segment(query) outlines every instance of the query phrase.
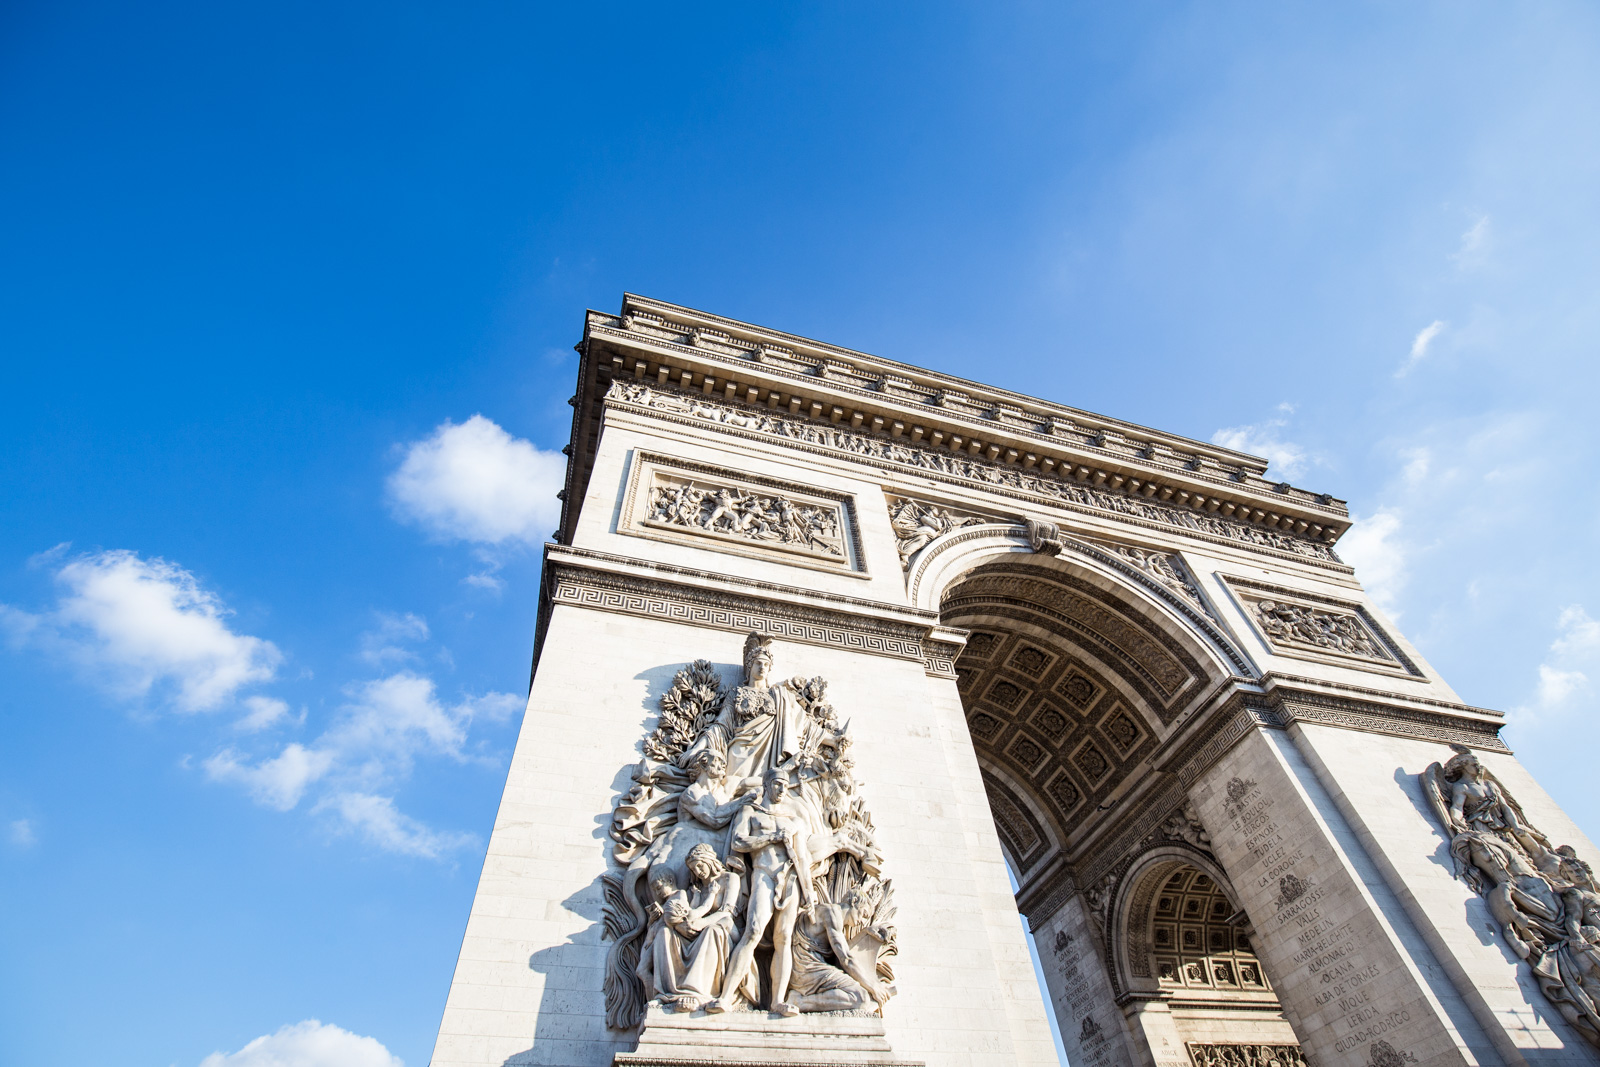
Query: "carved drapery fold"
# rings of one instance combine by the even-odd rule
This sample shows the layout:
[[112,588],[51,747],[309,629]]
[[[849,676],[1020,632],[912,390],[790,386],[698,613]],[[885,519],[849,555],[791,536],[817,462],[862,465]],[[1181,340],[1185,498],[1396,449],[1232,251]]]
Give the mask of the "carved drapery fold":
[[[683,1013],[762,1009],[784,1016],[828,1011],[877,1015],[894,994],[892,958],[897,953],[893,886],[883,875],[872,822],[853,774],[850,728],[832,707],[824,678],[776,680],[771,638],[754,632],[745,641],[743,684],[727,687],[711,664],[702,659],[682,669],[661,699],[657,726],[641,743],[644,757],[632,771],[633,788],[615,804],[610,831],[617,868],[604,875],[604,933],[611,942],[604,981],[608,1026],[625,1030],[640,1024],[649,1005]],[[765,968],[756,953],[764,942],[789,946]]]
[[1455,874],[1484,898],[1502,937],[1517,956],[1526,962],[1545,996],[1585,1039],[1600,1048],[1600,889],[1590,868],[1569,845],[1557,846],[1529,822],[1517,801],[1469,748],[1453,744],[1456,754],[1442,764],[1435,762],[1419,775],[1419,782],[1439,824],[1449,839]]

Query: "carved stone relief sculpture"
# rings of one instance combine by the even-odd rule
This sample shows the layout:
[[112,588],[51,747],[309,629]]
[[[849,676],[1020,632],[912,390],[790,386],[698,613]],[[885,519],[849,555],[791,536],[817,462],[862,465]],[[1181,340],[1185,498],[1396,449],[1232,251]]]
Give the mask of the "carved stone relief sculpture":
[[1104,542],[1094,542],[1100,547],[1133,565],[1207,615],[1211,615],[1211,610],[1199,592],[1197,584],[1176,555],[1133,546]]
[[1291,1044],[1231,1044],[1188,1042],[1187,1047],[1192,1067],[1307,1067],[1307,1061],[1299,1046]]
[[715,550],[813,568],[856,573],[862,573],[860,548],[850,495],[679,458],[640,451],[636,455],[619,529],[620,533],[705,547],[715,541]]
[[726,404],[704,396],[617,379],[612,383],[605,399],[710,422],[737,430],[780,438],[785,441],[887,463],[980,486],[990,486],[1031,494],[1046,500],[1182,529],[1342,566],[1330,545],[1174,505],[1166,504],[1016,468],[986,459],[904,444],[892,438],[861,433],[761,409]]
[[773,674],[773,639],[752,632],[745,643],[743,683],[729,689],[708,661],[697,661],[680,671],[661,700],[658,726],[642,743],[644,757],[632,771],[634,788],[615,805],[611,827],[614,857],[621,869],[604,874],[606,937],[611,940],[604,986],[609,1027],[636,1027],[650,1002],[675,1012],[771,1011],[781,1016],[812,1012],[878,1013],[895,992],[891,959],[897,952],[892,884],[883,877],[872,823],[853,773],[849,724],[839,722],[822,678],[780,680]]
[[1557,846],[1530,824],[1517,802],[1469,748],[1452,744],[1456,754],[1442,764],[1433,762],[1418,778],[1449,843],[1456,874],[1484,898],[1505,942],[1527,963],[1545,996],[1588,1041],[1600,1048],[1600,896],[1591,870],[1568,845]]
[[1268,637],[1277,643],[1306,645],[1347,655],[1379,660],[1393,660],[1392,656],[1373,638],[1359,618],[1353,615],[1336,613],[1302,605],[1267,599],[1251,600],[1251,606],[1256,620]]
[[648,523],[706,531],[716,535],[794,547],[819,555],[842,558],[846,555],[836,509],[800,504],[781,494],[763,494],[735,487],[697,484],[694,480],[668,481],[650,488]]
[[1363,606],[1222,574],[1223,582],[1236,594],[1239,604],[1270,647],[1277,653],[1325,662],[1420,676],[1420,672]]
[[889,497],[890,522],[896,536],[899,554],[903,570],[909,568],[911,558],[930,542],[950,531],[986,522],[1002,521],[951,508],[903,497]]

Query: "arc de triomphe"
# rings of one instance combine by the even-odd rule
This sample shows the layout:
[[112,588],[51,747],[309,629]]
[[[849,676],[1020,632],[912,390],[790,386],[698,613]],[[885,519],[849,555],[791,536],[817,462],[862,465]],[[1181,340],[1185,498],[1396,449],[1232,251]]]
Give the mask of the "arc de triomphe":
[[[445,1010],[433,1067],[521,1064],[1049,1064],[1056,1060],[1044,1011],[1054,1012],[1074,1067],[1400,1067],[1404,1064],[1595,1064],[1600,1043],[1600,901],[1589,867],[1600,855],[1500,741],[1501,714],[1465,705],[1373,604],[1333,547],[1350,522],[1341,500],[1268,480],[1258,458],[814,341],[630,295],[619,313],[586,315],[561,527],[546,552],[531,694]],[[1033,929],[1050,995],[1040,999],[1017,911]]]

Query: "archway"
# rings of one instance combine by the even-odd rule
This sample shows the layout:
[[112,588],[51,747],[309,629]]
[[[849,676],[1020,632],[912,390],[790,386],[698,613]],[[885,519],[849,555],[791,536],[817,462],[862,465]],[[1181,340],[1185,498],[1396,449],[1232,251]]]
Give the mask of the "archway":
[[939,587],[940,622],[970,634],[956,665],[958,685],[999,838],[1019,882],[1018,905],[1035,929],[1067,906],[1084,909],[1092,935],[1077,941],[1057,933],[1054,953],[1041,953],[1043,966],[1102,967],[1105,1005],[1086,1005],[1081,995],[1051,998],[1071,1056],[1103,1045],[1114,1017],[1137,1063],[1171,1062],[1176,1057],[1207,1067],[1221,1045],[1292,1064],[1299,1055],[1295,1037],[1253,947],[1237,899],[1175,777],[1152,770],[1151,755],[1218,685],[1251,667],[1213,623],[1202,595],[1170,561],[1156,575],[1113,547],[1005,527],[964,530],[930,546],[913,574]]

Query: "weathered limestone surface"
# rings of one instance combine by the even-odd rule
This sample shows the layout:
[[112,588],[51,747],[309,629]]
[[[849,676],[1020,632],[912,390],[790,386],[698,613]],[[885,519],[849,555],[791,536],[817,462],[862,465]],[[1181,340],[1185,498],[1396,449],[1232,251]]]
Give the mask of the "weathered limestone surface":
[[[1592,1063],[1593,1056],[1539,989],[1528,968],[1509,948],[1483,898],[1454,874],[1447,836],[1433,819],[1417,776],[1431,763],[1453,755],[1445,746],[1407,739],[1359,734],[1306,724],[1295,728],[1295,741],[1407,913],[1494,1043],[1496,1055],[1507,1063]],[[1571,844],[1591,866],[1600,858],[1591,842],[1551,800],[1513,757],[1485,752],[1479,757],[1514,794],[1532,823],[1560,844]]]
[[[1545,1067],[1600,1063],[1600,854],[1504,747],[1499,713],[1468,707],[1374,604],[1332,547],[1349,522],[1342,501],[1268,480],[1261,459],[632,295],[619,315],[587,315],[562,528],[546,557],[539,664],[435,1049],[434,1067],[672,1062],[1049,1064],[1055,1057],[1017,912],[1032,923],[1055,1017],[1074,1067],[1330,1067],[1481,1064]],[[872,934],[844,901],[827,901],[794,928],[849,933],[855,978],[786,1003],[754,986],[727,996],[752,880],[731,868],[763,853],[776,887],[807,850],[756,840],[773,827],[739,818],[742,804],[782,807],[759,776],[694,761],[686,738],[637,779],[642,748],[678,671],[707,659],[730,691],[746,680],[748,632],[770,635],[776,679],[821,678],[847,734],[878,876],[893,886],[894,930]],[[623,872],[612,821],[623,807],[688,792],[691,778],[729,810],[699,874],[672,854],[677,887],[634,885],[654,954],[645,971],[620,974],[613,950]],[[1178,914],[1168,885],[1200,886],[1207,914]],[[637,980],[629,1022],[619,1025],[619,988]],[[844,970],[837,941],[806,964]],[[760,953],[750,973],[779,977]],[[803,790],[804,759],[784,771]]]
[[[611,842],[606,830],[614,800],[632,785],[628,775],[657,699],[685,663],[705,656],[734,678],[743,640],[737,635],[558,606],[494,831],[433,1062],[435,1066],[521,1063],[602,1065],[632,1046],[633,1036],[606,1029],[602,987],[607,945],[601,940],[601,874],[607,871]],[[887,1036],[898,1058],[936,1064],[1051,1063],[1053,1057],[1021,931],[1007,897],[1004,876],[971,750],[959,743],[959,723],[928,721],[929,683],[920,665],[797,645],[785,647],[786,673],[827,676],[835,704],[850,709],[858,773],[870,792],[878,838],[899,890],[898,994],[883,1014]]]
[[1263,730],[1244,739],[1193,788],[1194,803],[1212,833],[1214,850],[1226,868],[1257,933],[1257,947],[1303,1046],[1314,1061],[1347,1062],[1382,1039],[1425,1064],[1472,1064],[1496,1061],[1489,1042],[1327,793],[1285,733]]

